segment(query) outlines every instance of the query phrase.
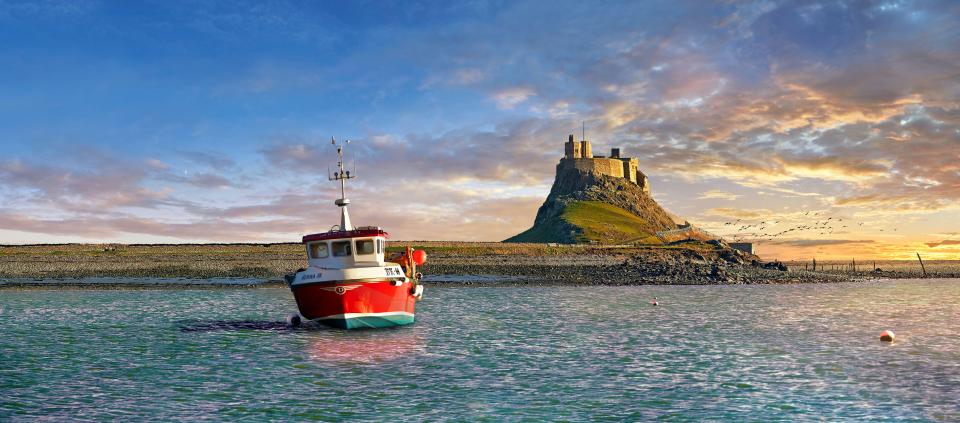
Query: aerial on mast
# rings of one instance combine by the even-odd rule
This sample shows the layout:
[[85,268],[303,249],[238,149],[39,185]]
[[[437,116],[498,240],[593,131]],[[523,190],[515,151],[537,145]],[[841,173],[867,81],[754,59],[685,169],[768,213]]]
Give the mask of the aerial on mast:
[[331,175],[328,175],[328,179],[332,181],[340,181],[341,195],[339,199],[335,200],[335,204],[341,208],[341,219],[340,230],[346,231],[353,229],[348,214],[347,207],[350,203],[345,194],[345,188],[346,180],[356,178],[355,174],[352,175],[350,171],[344,170],[343,150],[346,144],[351,142],[348,140],[338,144],[334,137],[331,137],[331,144],[337,147],[338,161],[338,170]]

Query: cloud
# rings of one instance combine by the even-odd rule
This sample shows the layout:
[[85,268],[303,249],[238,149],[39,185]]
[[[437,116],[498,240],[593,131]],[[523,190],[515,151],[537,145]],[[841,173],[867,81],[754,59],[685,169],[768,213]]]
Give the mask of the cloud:
[[701,193],[698,199],[716,199],[731,200],[729,201],[735,200],[741,196],[736,194],[720,190],[712,190]]
[[318,165],[322,163],[329,162],[329,156],[323,153],[333,151],[329,142],[316,142],[298,139],[291,142],[277,142],[270,146],[261,149],[260,153],[264,155],[268,162],[278,167],[302,170],[316,170]]
[[196,173],[184,175],[179,175],[170,173],[157,175],[156,179],[164,181],[188,185],[200,188],[213,189],[219,189],[228,188],[236,186],[235,182],[221,175],[210,173]]
[[[454,69],[498,69],[485,78],[483,88],[501,101],[499,107],[513,107],[521,103],[552,116],[569,116],[549,113],[555,104],[564,104],[567,110],[584,110],[596,136],[644,153],[638,156],[647,173],[679,175],[691,180],[727,179],[748,187],[765,187],[836,199],[839,205],[882,206],[863,202],[870,198],[900,199],[894,207],[905,209],[942,209],[959,196],[956,166],[945,163],[958,144],[957,85],[951,82],[958,71],[960,42],[948,29],[956,19],[941,9],[957,9],[943,4],[915,5],[912,16],[867,5],[808,7],[791,3],[760,2],[728,5],[698,14],[685,9],[680,17],[663,14],[663,22],[648,25],[642,36],[620,27],[621,21],[602,12],[587,12],[582,19],[603,22],[601,31],[586,40],[578,33],[565,31],[564,19],[553,23],[560,31],[547,31],[557,45],[572,46],[588,43],[576,62],[565,52],[535,44],[537,27],[520,27],[520,16],[551,15],[536,7],[514,7],[493,26],[504,34],[523,34],[506,44],[501,35],[486,33],[486,27],[465,27],[455,32],[457,43],[448,44],[442,36],[432,47],[459,49]],[[808,188],[813,181],[837,182],[842,190],[835,196]],[[426,61],[443,69],[446,62],[436,51]],[[502,45],[502,55],[465,54],[488,51]],[[922,166],[933,158],[935,176]],[[488,58],[499,66],[483,65]]]
[[44,234],[55,236],[80,236],[101,240],[114,238],[126,234],[132,234],[171,237],[185,240],[254,241],[266,239],[277,239],[276,234],[295,232],[303,228],[302,222],[276,219],[267,221],[247,222],[232,222],[216,219],[197,221],[187,223],[126,215],[105,217],[89,216],[80,216],[62,219],[44,218],[8,213],[0,213],[0,228],[11,230]]
[[498,91],[493,94],[493,97],[500,109],[511,109],[524,102],[529,98],[535,95],[535,93],[533,89],[525,87],[514,87],[510,88],[506,88]]
[[197,151],[183,150],[177,152],[178,155],[196,164],[210,167],[217,170],[224,170],[232,167],[236,164],[234,160],[224,153],[205,152]]
[[945,240],[941,241],[935,242],[929,242],[925,244],[930,248],[934,248],[947,245],[960,245],[960,240]]
[[706,216],[713,216],[729,218],[750,219],[772,217],[774,213],[773,211],[766,209],[752,210],[748,210],[733,208],[726,208],[722,207],[720,208],[710,208],[702,213]]
[[468,69],[460,69],[455,71],[455,81],[456,83],[468,85],[469,84],[474,84],[482,81],[487,77],[486,72],[479,69],[473,68]]
[[[365,180],[372,179],[385,181],[414,178],[455,182],[472,181],[507,183],[524,186],[542,186],[553,174],[553,167],[561,155],[568,128],[574,127],[573,122],[532,118],[502,123],[492,129],[463,128],[436,135],[410,134],[404,137],[373,135],[362,139],[358,138],[347,147],[347,167],[352,170],[354,162]],[[325,172],[328,164],[335,165],[335,151],[328,142],[294,138],[281,138],[259,151],[270,164],[280,171],[298,172],[302,171]]]
[[48,213],[55,211],[85,214],[89,213],[98,214],[116,212],[122,209],[157,209],[163,207],[177,207],[182,201],[172,196],[175,190],[163,184],[170,183],[181,184],[203,189],[218,189],[240,186],[235,181],[223,175],[209,172],[175,173],[167,163],[156,159],[137,159],[118,156],[91,146],[74,146],[67,151],[69,159],[50,164],[21,159],[0,161],[0,182],[26,195],[27,201],[19,204],[20,208],[43,208]]
[[148,159],[146,162],[147,166],[148,166],[153,169],[162,171],[165,170],[169,169],[169,165],[157,159]]
[[[230,242],[297,241],[302,234],[325,231],[338,222],[339,211],[332,203],[331,196],[307,195],[286,195],[264,204],[232,207],[202,206],[187,206],[184,213],[175,218],[144,217],[126,213],[115,213],[108,217],[93,215],[80,215],[67,218],[47,218],[0,211],[0,229],[46,234],[53,236],[80,236],[102,240],[115,239],[127,234],[169,237],[186,241],[207,240]],[[382,191],[355,190],[351,216],[355,225],[378,225],[388,230],[394,240],[451,239],[482,241],[504,239],[532,226],[532,214],[543,200],[539,197],[520,197],[497,199],[464,196],[456,191],[436,187],[432,192],[439,199],[432,203],[419,203],[417,207],[395,207],[396,204],[410,204],[410,197],[402,192],[394,192],[384,196]],[[525,209],[530,213],[516,213]]]
[[116,160],[91,152],[87,157],[73,156],[84,163],[83,167],[72,168],[15,160],[0,162],[0,181],[10,187],[31,193],[36,201],[47,205],[79,212],[93,212],[125,207],[150,207],[160,204],[169,194],[164,190],[151,189],[141,185],[147,176],[147,172],[139,166],[132,165],[122,160]]

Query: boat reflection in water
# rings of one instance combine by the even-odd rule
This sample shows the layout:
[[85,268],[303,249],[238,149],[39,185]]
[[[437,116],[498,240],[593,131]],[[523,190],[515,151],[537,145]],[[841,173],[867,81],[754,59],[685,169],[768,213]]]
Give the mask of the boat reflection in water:
[[312,359],[322,363],[339,362],[369,363],[395,360],[399,357],[419,354],[425,352],[425,343],[423,337],[415,331],[407,330],[378,331],[326,332],[323,337],[310,342],[307,347],[308,356]]

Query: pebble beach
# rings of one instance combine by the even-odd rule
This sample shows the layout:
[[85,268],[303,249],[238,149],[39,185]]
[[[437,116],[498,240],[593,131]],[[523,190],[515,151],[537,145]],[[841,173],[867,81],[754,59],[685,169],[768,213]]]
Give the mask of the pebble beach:
[[[840,263],[822,262],[818,271],[805,270],[802,262],[783,263],[786,269],[720,253],[703,244],[662,247],[626,246],[601,246],[415,241],[393,243],[391,249],[399,251],[406,244],[428,252],[428,262],[423,268],[426,284],[577,285],[698,285],[723,284],[825,283],[859,280],[913,278],[922,276],[920,267],[912,261],[877,261],[878,272],[872,266],[861,266],[856,273],[845,269]],[[301,244],[275,244],[100,245],[87,244],[0,246],[0,287],[57,286],[98,287],[126,286],[137,280],[135,285],[151,287],[184,286],[202,287],[207,286],[241,287],[283,285],[282,276],[306,265]],[[927,277],[960,278],[960,261],[930,261],[926,267]]]

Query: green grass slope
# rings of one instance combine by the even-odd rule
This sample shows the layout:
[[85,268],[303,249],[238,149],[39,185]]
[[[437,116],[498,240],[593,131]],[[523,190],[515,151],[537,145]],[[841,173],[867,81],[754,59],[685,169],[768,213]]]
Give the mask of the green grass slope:
[[504,240],[503,242],[510,243],[566,243],[561,234],[557,233],[559,228],[563,227],[563,222],[556,218],[552,218],[540,225],[535,225],[529,229]]
[[559,216],[535,226],[505,241],[508,242],[569,242],[565,233],[553,233],[559,229],[576,232],[575,242],[580,243],[618,244],[636,243],[657,245],[663,243],[655,235],[656,230],[654,224],[623,209],[600,201],[575,201],[566,204]]
[[598,201],[579,201],[568,204],[561,216],[563,220],[581,230],[577,238],[577,242],[592,242],[612,244],[627,243],[660,244],[660,240],[655,235],[655,230],[649,222],[621,208]]

